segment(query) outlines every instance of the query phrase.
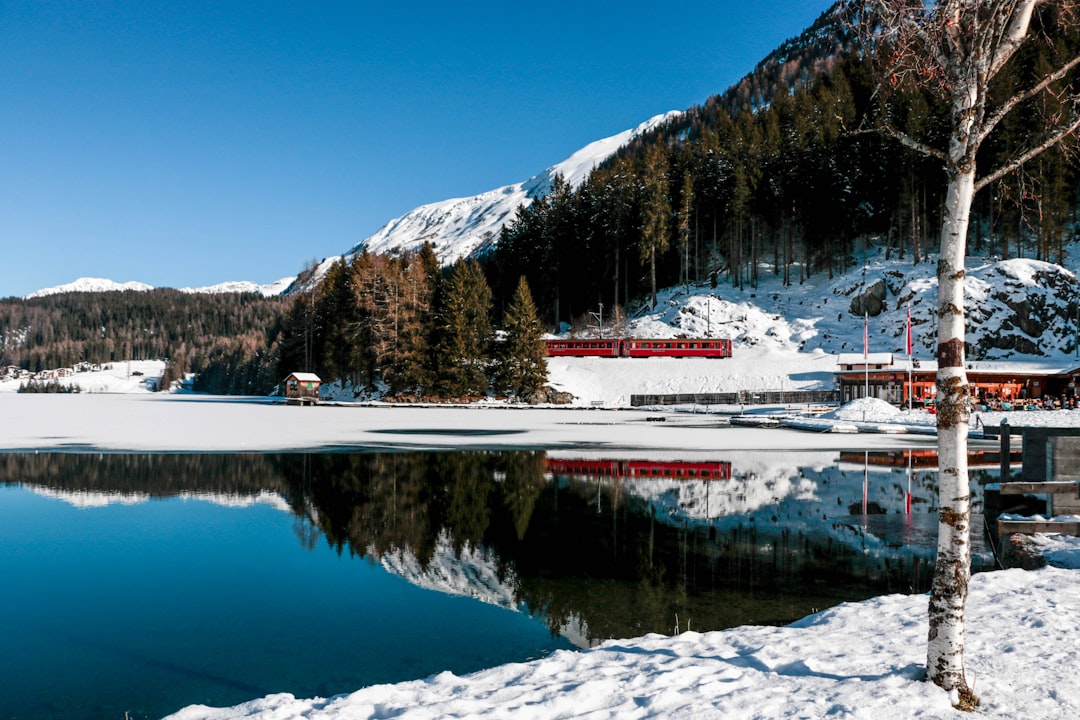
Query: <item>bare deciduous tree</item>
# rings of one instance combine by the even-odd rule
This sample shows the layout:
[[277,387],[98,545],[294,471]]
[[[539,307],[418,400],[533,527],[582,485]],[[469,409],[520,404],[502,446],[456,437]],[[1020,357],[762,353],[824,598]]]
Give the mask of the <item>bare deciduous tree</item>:
[[[1017,72],[1008,87],[993,83],[1016,63],[1018,51],[1030,42],[1054,43],[1061,30],[1075,25],[1077,0],[863,0],[861,18],[864,36],[881,64],[883,87],[911,84],[930,90],[949,107],[947,148],[937,147],[892,128],[886,115],[876,127],[910,148],[940,160],[947,174],[947,190],[942,221],[938,276],[938,445],[940,473],[940,505],[938,555],[929,606],[928,678],[950,692],[955,706],[970,709],[978,703],[964,672],[964,618],[970,572],[970,494],[967,461],[970,401],[965,365],[965,321],[964,298],[965,260],[970,208],[976,192],[1068,138],[1075,138],[1080,124],[1080,97],[1076,83],[1080,57],[1056,51],[1056,64],[1041,74]],[[976,159],[981,146],[1009,114],[1039,97],[1052,98],[1055,112],[1046,114],[1044,128],[1028,137],[1029,144],[1008,161],[977,178]]]

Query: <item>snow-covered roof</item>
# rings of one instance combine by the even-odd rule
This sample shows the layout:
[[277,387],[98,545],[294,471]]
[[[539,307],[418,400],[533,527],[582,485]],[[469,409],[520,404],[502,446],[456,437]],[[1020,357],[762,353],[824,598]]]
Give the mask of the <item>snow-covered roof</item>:
[[316,374],[308,372],[294,372],[289,375],[287,379],[290,378],[294,379],[300,382],[321,382],[321,379]]
[[844,366],[848,366],[857,365],[861,367],[866,365],[875,366],[892,366],[894,362],[894,353],[870,353],[865,355],[862,353],[842,353],[837,356],[839,365]]

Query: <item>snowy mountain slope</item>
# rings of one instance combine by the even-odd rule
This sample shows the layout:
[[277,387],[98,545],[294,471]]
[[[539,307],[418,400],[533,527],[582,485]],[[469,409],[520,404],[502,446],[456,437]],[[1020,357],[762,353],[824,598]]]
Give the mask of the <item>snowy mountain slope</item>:
[[[601,403],[623,406],[633,395],[829,389],[833,384],[837,353],[862,353],[864,324],[861,298],[877,285],[880,297],[868,319],[868,351],[906,357],[907,312],[911,309],[913,358],[932,363],[936,347],[936,264],[932,260],[915,265],[909,260],[886,260],[875,250],[853,259],[847,272],[830,278],[823,273],[786,287],[770,268],[762,267],[758,286],[740,289],[722,281],[715,289],[706,284],[673,287],[659,293],[657,307],[631,308],[625,328],[605,327],[605,334],[647,338],[720,337],[733,340],[733,357],[725,359],[612,358],[550,358],[548,364],[550,385],[572,395],[578,404]],[[1060,370],[1080,366],[1077,344],[1080,326],[1074,311],[1080,301],[1080,283],[1074,273],[1058,265],[1027,259],[1000,260],[970,257],[966,281],[968,361],[1023,362],[1051,366]],[[598,327],[580,329],[574,336],[596,336]]]
[[154,288],[150,285],[135,281],[119,283],[109,279],[84,277],[69,283],[50,288],[42,289],[26,295],[24,299],[30,299],[58,294],[77,292],[142,291],[147,291]]
[[[153,290],[154,286],[145,283],[134,281],[119,283],[109,279],[99,278],[80,278],[72,282],[36,291],[26,295],[23,299],[30,299],[59,294],[80,292],[84,293],[122,291],[130,291],[143,292]],[[257,293],[267,297],[284,294],[295,280],[295,277],[286,277],[269,284],[260,284],[248,281],[234,281],[221,283],[216,285],[194,288],[178,288],[180,292],[195,294],[248,293]]]
[[595,167],[633,139],[681,115],[679,110],[652,117],[637,127],[591,143],[570,156],[524,182],[506,186],[471,197],[452,199],[421,206],[389,222],[378,231],[352,248],[349,255],[366,250],[379,254],[417,250],[426,242],[431,242],[441,263],[447,265],[489,246],[497,241],[501,227],[512,219],[518,207],[548,193],[555,176],[560,175],[573,187],[578,187]]
[[284,294],[295,281],[295,277],[286,277],[267,284],[260,284],[249,281],[235,281],[220,283],[215,285],[195,288],[179,288],[180,292],[195,294],[249,293],[257,293],[265,297],[271,297]]
[[[882,289],[880,303],[869,312],[869,351],[906,354],[905,334],[908,308],[912,318],[912,335],[915,357],[931,358],[936,347],[936,263],[932,261],[913,265],[910,260],[883,259],[876,250],[854,261],[848,271],[831,279],[821,274],[787,287],[769,269],[762,270],[758,287],[737,288],[722,282],[715,289],[705,285],[669,288],[658,296],[657,308],[641,308],[633,314],[626,334],[643,337],[728,337],[743,351],[753,348],[805,353],[819,351],[832,354],[863,351],[863,315],[858,298],[876,284]],[[966,287],[968,360],[1064,360],[1075,353],[1078,328],[1075,310],[1080,299],[1080,284],[1075,273],[1058,265],[1029,259],[998,260],[968,257]]]

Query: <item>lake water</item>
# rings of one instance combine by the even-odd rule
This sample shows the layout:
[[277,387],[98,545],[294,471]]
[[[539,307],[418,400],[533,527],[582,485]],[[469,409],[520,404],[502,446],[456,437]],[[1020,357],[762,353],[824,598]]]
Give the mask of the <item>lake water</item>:
[[[890,592],[923,592],[929,585],[936,529],[936,475],[922,455],[858,452],[741,454],[690,463],[668,458],[553,457],[540,452],[227,455],[14,454],[0,456],[0,718],[156,718],[192,703],[229,705],[274,692],[326,697],[372,684],[416,679],[447,670],[458,674],[648,632],[706,631],[750,623],[786,623],[832,605]],[[993,469],[972,472],[978,509],[981,484],[996,480]],[[975,567],[989,567],[991,560],[980,544]]]

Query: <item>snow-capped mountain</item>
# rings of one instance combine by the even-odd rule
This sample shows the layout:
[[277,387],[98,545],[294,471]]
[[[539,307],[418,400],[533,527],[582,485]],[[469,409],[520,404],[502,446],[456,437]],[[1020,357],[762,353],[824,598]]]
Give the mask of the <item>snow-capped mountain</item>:
[[580,186],[592,170],[632,140],[682,115],[682,111],[672,111],[652,117],[634,128],[591,143],[565,159],[523,182],[506,186],[470,197],[451,199],[421,206],[389,222],[378,231],[352,248],[349,255],[365,250],[379,254],[417,250],[426,242],[431,243],[441,263],[446,265],[495,243],[504,224],[513,219],[516,209],[548,193],[556,176],[560,175],[573,188]]
[[[155,289],[152,285],[135,281],[120,283],[109,279],[99,278],[79,278],[73,282],[36,291],[26,295],[24,299],[30,299],[58,294],[124,291],[146,292]],[[268,297],[284,294],[295,281],[296,277],[286,277],[272,283],[262,284],[246,281],[238,281],[226,282],[215,285],[195,288],[180,288],[179,291],[192,294],[255,293]]]
[[[512,220],[517,209],[548,193],[556,176],[560,176],[573,188],[580,186],[592,170],[632,140],[682,115],[682,111],[671,111],[653,117],[634,128],[588,144],[565,159],[525,181],[506,186],[470,197],[450,199],[421,206],[389,222],[378,231],[349,250],[345,257],[367,250],[374,253],[382,254],[419,249],[425,241],[432,244],[441,263],[450,264],[496,242],[503,225]],[[109,279],[81,278],[74,282],[29,293],[24,299],[71,292],[148,291],[155,287],[141,282],[118,283]],[[295,291],[296,275],[267,284],[240,281],[195,288],[180,288],[180,292],[203,293],[255,292],[267,297],[285,294]],[[341,257],[335,256],[323,260],[316,270],[315,279],[321,278],[329,267]]]
[[123,291],[146,291],[154,289],[150,285],[135,281],[119,283],[109,279],[84,277],[69,283],[36,291],[26,295],[24,299],[30,299],[52,295],[76,292],[100,292]]
[[195,294],[248,293],[257,293],[266,297],[270,297],[284,294],[295,281],[295,276],[281,278],[273,283],[261,284],[249,281],[237,281],[225,282],[210,286],[191,288],[179,288],[180,292]]

